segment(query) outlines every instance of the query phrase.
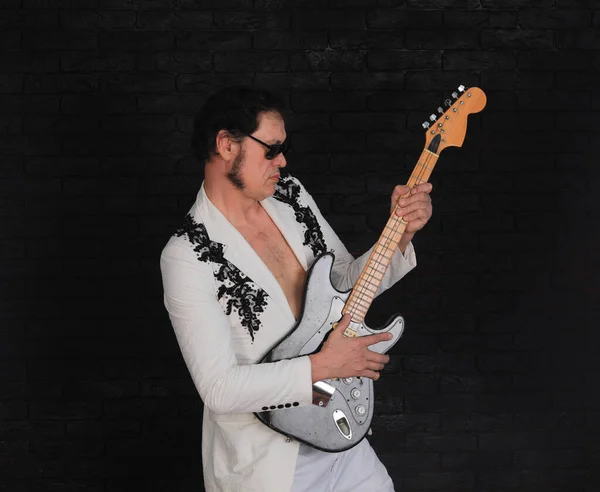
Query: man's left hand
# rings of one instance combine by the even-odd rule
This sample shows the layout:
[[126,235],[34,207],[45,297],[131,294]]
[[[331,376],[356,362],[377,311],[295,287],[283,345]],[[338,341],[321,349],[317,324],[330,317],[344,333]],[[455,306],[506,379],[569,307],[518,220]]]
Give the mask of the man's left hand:
[[397,185],[392,193],[390,213],[394,213],[397,204],[398,206],[395,212],[398,217],[402,217],[407,224],[405,234],[411,237],[418,231],[423,228],[432,216],[432,204],[430,196],[433,187],[431,183],[423,183],[411,188],[405,185]]

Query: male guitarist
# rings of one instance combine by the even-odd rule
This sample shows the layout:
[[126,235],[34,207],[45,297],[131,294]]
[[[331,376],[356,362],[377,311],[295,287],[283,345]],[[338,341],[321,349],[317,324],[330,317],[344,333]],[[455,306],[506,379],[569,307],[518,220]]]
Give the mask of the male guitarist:
[[[327,453],[310,447],[270,429],[256,418],[253,412],[272,411],[312,404],[312,383],[329,378],[366,377],[376,380],[390,357],[369,350],[370,345],[392,337],[386,332],[353,339],[342,335],[350,320],[346,314],[317,353],[271,363],[258,363],[269,350],[293,328],[301,314],[307,271],[317,256],[330,250],[335,255],[331,281],[342,292],[352,288],[368,258],[370,251],[354,260],[322,215],[314,201],[297,179],[279,172],[285,165],[286,133],[281,102],[270,92],[247,87],[230,87],[213,95],[195,117],[192,144],[197,159],[205,165],[205,179],[183,224],[162,250],[161,263],[165,304],[187,367],[204,404],[202,445],[204,477],[206,492],[351,492],[393,492],[391,479],[366,439],[345,452]],[[411,240],[432,216],[429,182],[414,187],[396,186],[391,197],[392,211],[402,196],[397,213],[409,224],[381,282],[380,291],[387,289],[417,265]]]

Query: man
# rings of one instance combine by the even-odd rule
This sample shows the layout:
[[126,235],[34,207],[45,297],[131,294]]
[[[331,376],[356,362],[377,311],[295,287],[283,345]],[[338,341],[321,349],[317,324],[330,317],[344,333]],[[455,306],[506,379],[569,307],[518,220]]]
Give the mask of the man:
[[[294,326],[300,314],[307,271],[317,255],[332,250],[336,256],[331,279],[339,290],[349,290],[360,274],[370,252],[354,260],[319,211],[317,205],[298,180],[279,171],[287,165],[283,154],[287,137],[283,117],[283,105],[271,93],[252,88],[232,87],[213,95],[196,116],[192,144],[199,162],[205,162],[205,179],[184,224],[169,241],[161,255],[164,301],[185,361],[204,404],[202,451],[206,492],[287,492],[316,491],[393,492],[393,485],[385,469],[366,440],[342,453],[324,453],[277,433],[258,421],[253,412],[312,404],[312,383],[328,378],[361,376],[377,379],[389,356],[369,351],[368,346],[392,336],[386,333],[351,339],[341,334],[350,321],[346,315],[316,354],[265,364],[256,363]],[[431,217],[430,183],[412,189],[398,185],[392,195],[392,209],[404,194],[399,212],[409,224],[381,284],[381,292],[392,285],[417,264],[410,239]]]

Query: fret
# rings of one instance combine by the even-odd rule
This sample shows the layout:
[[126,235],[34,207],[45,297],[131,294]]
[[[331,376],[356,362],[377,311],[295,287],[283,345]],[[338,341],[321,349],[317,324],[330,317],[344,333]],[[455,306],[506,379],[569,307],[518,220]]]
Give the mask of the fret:
[[354,299],[353,304],[353,305],[361,308],[365,307],[365,314],[368,309],[370,305],[370,302],[366,302],[360,299]]
[[[377,292],[377,288],[374,286],[369,282],[366,282],[362,283],[361,281],[360,286],[357,282],[357,287],[356,285],[355,289],[357,288],[367,291],[375,293]],[[373,288],[369,288],[370,285]]]

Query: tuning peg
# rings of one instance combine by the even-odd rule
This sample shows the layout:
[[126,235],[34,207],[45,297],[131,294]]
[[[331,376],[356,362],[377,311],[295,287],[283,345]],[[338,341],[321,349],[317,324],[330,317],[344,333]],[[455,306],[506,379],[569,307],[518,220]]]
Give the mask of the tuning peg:
[[458,96],[457,92],[453,92],[452,95],[452,96],[455,100]]
[[431,114],[429,118],[432,122],[436,120],[437,118],[438,117],[434,114]]
[[439,106],[437,110],[441,115],[444,111],[443,109],[440,105],[440,108]]
[[425,129],[428,129],[430,127],[430,123],[426,121],[427,122],[422,123],[422,127]]
[[451,99],[447,99],[444,101],[444,105],[448,106],[449,108],[452,104],[452,103]]
[[465,87],[464,85],[460,85],[458,88],[459,93],[460,92],[464,92],[465,91]]

